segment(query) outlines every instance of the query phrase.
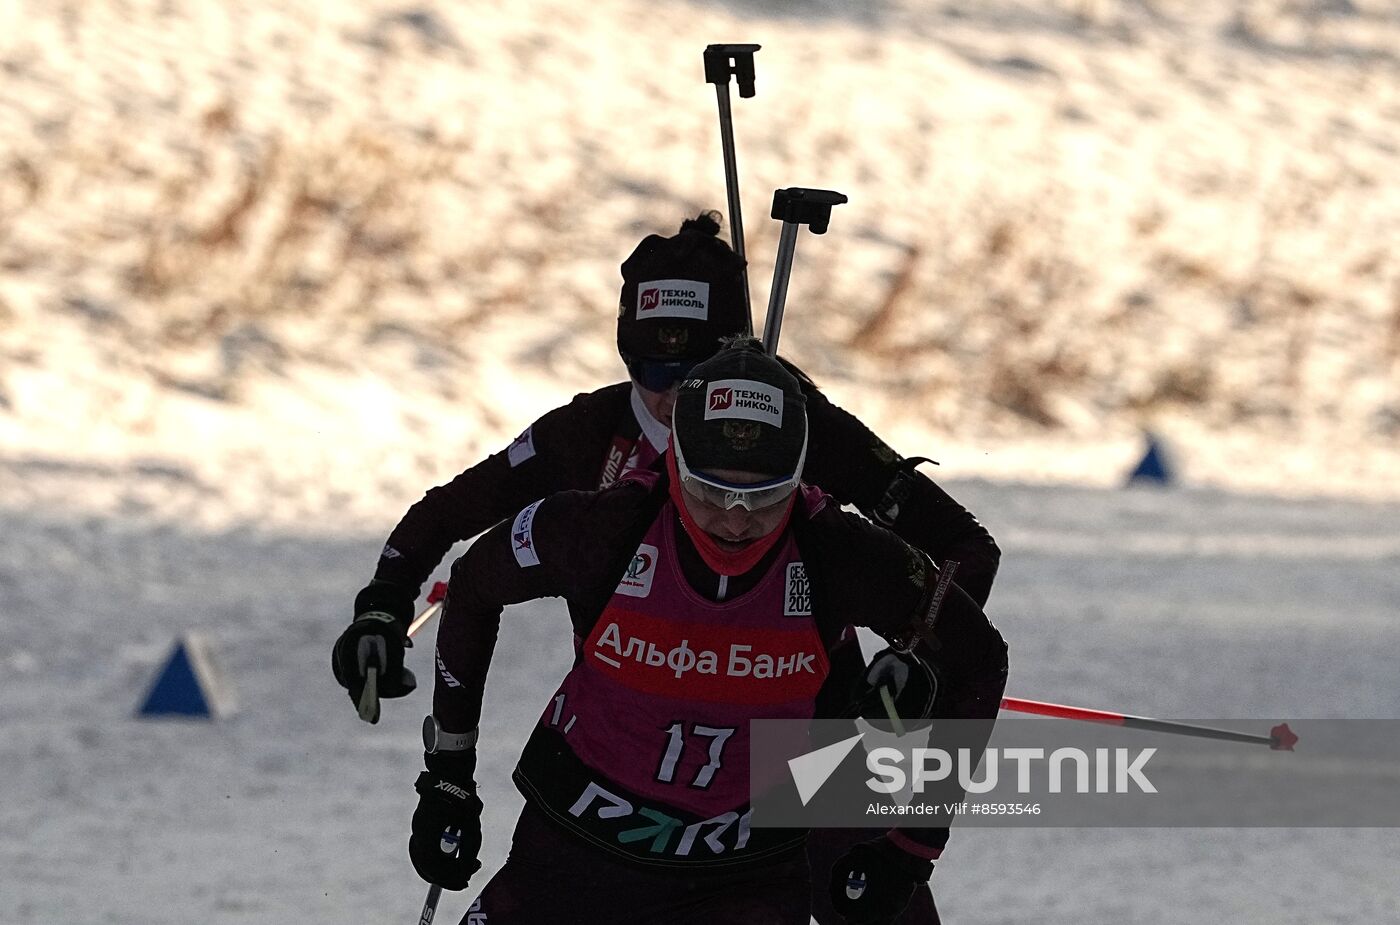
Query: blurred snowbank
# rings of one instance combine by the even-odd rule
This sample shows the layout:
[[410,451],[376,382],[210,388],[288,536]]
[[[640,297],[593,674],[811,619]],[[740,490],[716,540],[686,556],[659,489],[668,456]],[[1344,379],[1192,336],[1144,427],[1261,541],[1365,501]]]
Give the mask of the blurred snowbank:
[[1236,2],[761,3],[449,3],[139,0],[60,4],[27,1],[0,10],[0,504],[57,503],[110,512],[176,513],[211,523],[384,517],[510,437],[538,412],[621,376],[610,345],[619,263],[639,237],[725,201],[712,90],[701,81],[700,52],[709,41],[760,41],[758,97],[734,102],[757,310],[761,318],[778,228],[765,216],[772,188],[808,184],[847,192],[828,235],[799,241],[784,349],[903,452],[939,458],[943,475],[1112,484],[1132,465],[1144,425],[1175,443],[1187,480],[1253,492],[1400,497],[1400,268],[1389,242],[1400,238],[1400,16],[1386,3]]

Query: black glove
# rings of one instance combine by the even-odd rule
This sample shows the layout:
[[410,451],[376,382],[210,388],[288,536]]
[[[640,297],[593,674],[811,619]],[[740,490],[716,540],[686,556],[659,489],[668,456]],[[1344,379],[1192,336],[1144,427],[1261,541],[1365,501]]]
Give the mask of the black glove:
[[851,925],[891,925],[906,908],[916,889],[927,882],[933,870],[932,862],[911,855],[890,842],[886,835],[855,845],[833,864],[831,871],[830,896],[834,909]]
[[464,890],[468,885],[471,877],[481,866],[478,857],[482,842],[481,821],[482,804],[476,794],[473,776],[475,765],[475,749],[425,755],[426,770],[420,774],[415,784],[420,800],[412,818],[412,832],[409,842],[409,855],[415,869],[424,880],[450,890]]
[[890,693],[897,715],[902,719],[916,721],[931,717],[938,685],[935,674],[925,662],[913,654],[897,652],[893,649],[885,649],[876,655],[857,682],[842,715],[848,717],[861,717],[873,720],[888,720],[888,711],[880,692],[882,687]]
[[[404,697],[416,688],[416,677],[404,664],[404,649],[412,645],[406,630],[413,617],[413,595],[386,582],[375,581],[359,593],[356,602],[356,617],[335,643],[332,655],[332,667],[336,679],[358,706],[370,666],[378,669],[377,687],[379,696],[385,698]],[[372,721],[377,722],[377,710]]]

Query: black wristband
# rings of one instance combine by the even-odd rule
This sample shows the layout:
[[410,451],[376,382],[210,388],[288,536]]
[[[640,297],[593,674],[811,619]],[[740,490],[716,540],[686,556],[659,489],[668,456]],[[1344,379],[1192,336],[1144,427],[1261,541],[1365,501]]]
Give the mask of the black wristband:
[[462,750],[424,754],[424,764],[427,770],[440,777],[460,784],[464,783],[475,787],[472,782],[476,767],[476,751],[474,747]]

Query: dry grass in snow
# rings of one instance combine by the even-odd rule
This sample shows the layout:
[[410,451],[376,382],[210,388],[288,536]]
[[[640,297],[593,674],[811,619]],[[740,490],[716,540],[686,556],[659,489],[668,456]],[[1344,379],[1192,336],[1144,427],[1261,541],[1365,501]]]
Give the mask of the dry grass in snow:
[[807,3],[461,3],[96,1],[0,5],[0,502],[89,503],[116,483],[126,510],[224,517],[382,516],[501,443],[538,412],[621,374],[610,345],[619,263],[638,238],[724,200],[713,94],[700,75],[700,51],[711,41],[759,41],[759,96],[734,103],[756,307],[761,317],[778,229],[765,215],[772,189],[797,184],[847,192],[827,235],[799,240],[784,349],[905,452],[939,457],[947,475],[1112,482],[1131,461],[1143,426],[1172,438],[1189,478],[1245,489],[1396,497],[1400,483],[1400,271],[1390,242],[1400,237],[1400,7],[1382,2],[1187,2]]

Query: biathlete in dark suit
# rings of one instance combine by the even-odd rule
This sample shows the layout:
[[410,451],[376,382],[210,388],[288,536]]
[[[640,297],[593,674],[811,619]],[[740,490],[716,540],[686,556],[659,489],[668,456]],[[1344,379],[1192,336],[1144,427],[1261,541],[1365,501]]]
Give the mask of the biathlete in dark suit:
[[[508,447],[430,491],[408,511],[387,539],[373,581],[356,596],[354,621],[337,642],[333,662],[337,678],[358,701],[370,657],[380,665],[380,694],[386,697],[406,696],[416,683],[402,662],[407,629],[424,582],[453,546],[514,515],[530,502],[558,491],[605,488],[626,473],[656,467],[667,443],[679,381],[700,361],[715,353],[721,338],[741,333],[746,321],[742,282],[743,261],[716,235],[720,227],[708,213],[686,222],[673,237],[648,236],[622,265],[623,282],[617,329],[617,345],[630,374],[629,381],[579,396],[533,423]],[[789,365],[804,395],[810,431],[802,478],[895,532],[940,565],[957,562],[956,581],[978,604],[985,604],[999,561],[999,550],[985,528],[966,509],[915,468],[918,459],[903,459],[853,416],[831,403],[806,377]],[[824,868],[852,843],[852,832],[816,832],[808,842],[815,866]],[[832,655],[832,671],[851,688],[866,668],[852,634]],[[937,920],[930,894],[922,890],[902,921],[927,925]],[[822,889],[814,895],[814,913],[823,925],[836,921]]]
[[[1006,676],[1006,645],[975,601],[954,585],[936,615],[936,652],[921,631],[934,604],[938,569],[923,553],[800,481],[810,442],[800,382],[748,338],[692,369],[679,388],[663,471],[635,471],[607,490],[559,493],[534,502],[484,534],[454,566],[440,629],[432,724],[443,747],[426,754],[409,853],[423,878],[459,890],[479,867],[481,805],[475,794],[475,738],[490,659],[505,605],[546,597],[563,597],[571,615],[576,651],[573,667],[548,697],[513,776],[526,801],[507,862],[481,893],[465,920],[491,923],[808,922],[813,882],[820,883],[847,922],[893,922],[929,875],[948,835],[945,828],[896,828],[850,848],[827,870],[810,869],[802,830],[753,828],[749,823],[749,723],[756,719],[811,719],[832,694],[832,663],[857,624],[893,640],[914,640],[911,662],[937,662],[938,696],[923,711],[950,718],[991,720],[997,713]],[[857,868],[866,887],[854,897],[844,888]]]

